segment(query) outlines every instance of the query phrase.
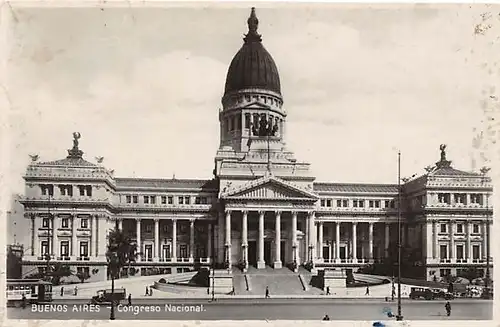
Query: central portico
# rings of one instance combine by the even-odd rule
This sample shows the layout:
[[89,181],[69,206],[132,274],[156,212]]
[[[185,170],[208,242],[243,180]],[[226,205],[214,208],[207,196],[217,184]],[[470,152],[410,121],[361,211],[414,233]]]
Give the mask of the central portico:
[[221,198],[225,206],[225,254],[226,262],[230,265],[237,264],[246,270],[250,264],[262,269],[267,265],[280,269],[283,265],[301,264],[301,260],[310,261],[315,246],[314,242],[308,242],[307,232],[315,229],[310,225],[314,223],[314,206],[317,199],[316,195],[291,184],[269,174],[268,175],[247,183],[239,187],[231,188],[222,194]]

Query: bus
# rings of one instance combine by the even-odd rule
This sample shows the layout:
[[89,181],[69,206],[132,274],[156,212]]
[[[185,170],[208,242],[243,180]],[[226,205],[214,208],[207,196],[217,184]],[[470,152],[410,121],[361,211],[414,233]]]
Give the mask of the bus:
[[52,283],[46,281],[35,279],[7,279],[7,288],[6,292],[7,298],[7,305],[19,307],[23,304],[23,293],[26,300],[26,304],[50,302],[52,301]]

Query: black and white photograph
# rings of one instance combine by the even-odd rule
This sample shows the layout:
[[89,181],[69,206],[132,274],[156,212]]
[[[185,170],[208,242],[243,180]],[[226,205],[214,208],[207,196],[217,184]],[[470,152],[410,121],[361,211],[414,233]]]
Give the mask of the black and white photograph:
[[493,321],[494,306],[495,210],[495,184],[500,156],[498,148],[500,101],[500,5],[490,4],[416,4],[260,2],[114,2],[41,4],[13,1],[3,6],[5,79],[2,84],[3,142],[5,225],[0,238],[4,239],[6,316],[10,320],[59,320],[250,321],[352,321],[385,327],[426,320],[429,326],[450,320]]

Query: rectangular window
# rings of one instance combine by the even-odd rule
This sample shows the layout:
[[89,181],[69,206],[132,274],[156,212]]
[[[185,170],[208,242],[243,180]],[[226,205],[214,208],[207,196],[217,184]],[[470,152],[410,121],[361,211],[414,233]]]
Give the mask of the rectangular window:
[[143,199],[144,197],[144,202],[145,204],[149,204],[149,196],[144,196]]
[[168,196],[168,204],[171,204],[169,205],[173,204],[173,196]]
[[477,234],[481,233],[479,231],[479,224],[473,224],[472,233]]
[[464,259],[464,246],[462,245],[457,245],[456,248],[456,255],[457,259]]
[[189,256],[188,253],[188,248],[186,244],[181,244],[179,248],[179,254],[181,258],[187,258]]
[[78,188],[79,188],[79,192],[80,196],[85,196],[85,187],[81,185],[79,185]]
[[84,241],[80,242],[80,257],[88,257],[89,253],[88,250],[88,242]]
[[482,195],[480,194],[472,194],[470,195],[471,203],[474,204],[481,204],[482,202]]
[[320,206],[323,207],[325,206],[325,201],[326,200],[322,199],[320,201]]
[[348,207],[349,205],[349,200],[347,199],[343,199],[345,200],[342,200],[343,207]]
[[150,203],[152,204],[156,204],[156,196],[150,196]]
[[450,194],[448,193],[439,193],[438,196],[438,202],[442,204],[450,204]]
[[195,204],[201,204],[201,200],[200,197],[195,197]]
[[126,203],[131,203],[132,201],[132,199],[130,195],[126,195]]
[[167,204],[167,197],[165,196],[161,196],[161,203],[163,204]]
[[135,195],[131,198],[133,199],[133,203],[136,204],[138,203],[138,197],[139,196]]
[[353,207],[356,208],[358,207],[358,200],[353,200]]
[[88,219],[86,218],[82,218],[81,221],[81,228],[85,228],[83,229],[89,228],[88,225]]
[[479,259],[480,257],[480,246],[478,245],[473,245],[472,248],[472,252],[473,256],[472,254],[473,259]]
[[337,202],[337,207],[342,207],[342,200],[338,199]]
[[463,228],[464,230],[463,226],[464,225],[460,223],[456,225],[457,229],[457,233],[460,234],[464,233]]
[[465,204],[466,201],[465,194],[456,194],[454,195],[455,197],[455,203],[460,204]]
[[370,208],[374,208],[375,205],[373,200],[369,200],[369,206]]
[[447,224],[443,223],[441,224],[440,225],[440,233],[446,233],[447,231]]
[[41,185],[40,186],[42,194],[43,195],[49,196],[53,196],[54,194],[54,186],[52,185],[43,184]]
[[208,198],[206,197],[201,197],[201,204],[208,204]]
[[92,196],[92,186],[86,186],[86,195],[90,197]]
[[60,246],[60,252],[62,257],[66,257],[69,256],[69,241],[61,241]]
[[46,240],[41,242],[41,254],[42,256],[45,255],[49,254],[49,242]]
[[327,199],[326,202],[326,206],[328,207],[332,207],[332,200],[331,199]]
[[146,226],[146,232],[150,233],[151,231],[152,233],[152,225],[148,224]]
[[443,259],[447,259],[448,257],[447,245],[440,245],[440,258]]
[[69,219],[67,218],[62,218],[61,225],[62,228],[69,228]]
[[179,196],[178,198],[178,202],[180,205],[184,204],[184,197],[183,196]]
[[42,227],[45,228],[49,228],[49,218],[42,218]]
[[184,202],[184,203],[188,205],[189,203],[190,205],[190,197],[188,196],[186,196]]

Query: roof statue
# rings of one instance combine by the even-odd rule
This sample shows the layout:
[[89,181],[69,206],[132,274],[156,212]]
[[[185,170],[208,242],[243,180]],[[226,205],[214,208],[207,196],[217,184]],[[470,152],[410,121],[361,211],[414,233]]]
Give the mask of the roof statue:
[[440,161],[436,163],[436,167],[439,169],[444,168],[451,168],[451,161],[446,160],[446,144],[441,144],[440,147],[441,154],[440,155]]
[[33,154],[35,155],[29,155],[32,161],[32,162],[36,162],[39,158],[39,155],[37,154]]
[[446,154],[445,150],[446,148],[446,144],[442,144],[440,145],[441,155],[441,161],[446,161]]
[[78,132],[74,132],[73,135],[73,148],[68,150],[68,157],[66,158],[70,158],[77,159],[82,158],[83,153],[84,152],[79,149],[79,139],[81,138],[81,134]]
[[257,32],[259,21],[256,15],[255,11],[255,7],[251,7],[251,13],[247,21],[248,27],[248,35],[247,33],[243,41],[248,42],[256,41],[260,42],[262,40],[260,35]]
[[95,158],[97,162],[98,163],[102,163],[104,159],[104,157],[102,156],[98,157],[100,156],[96,157]]

